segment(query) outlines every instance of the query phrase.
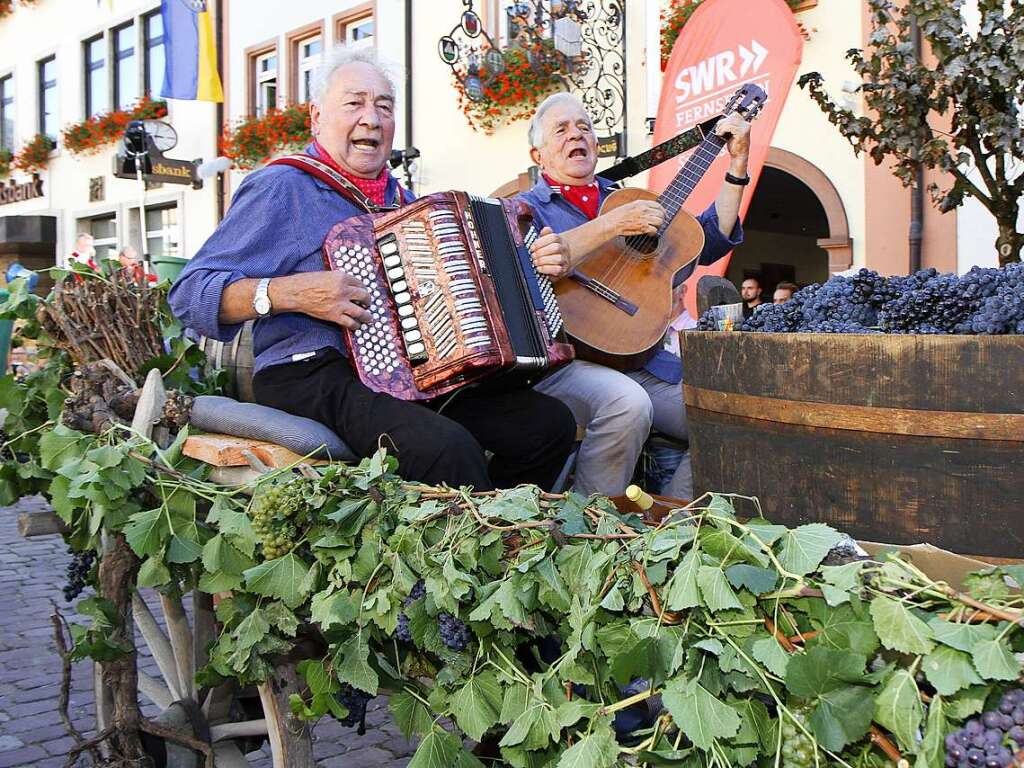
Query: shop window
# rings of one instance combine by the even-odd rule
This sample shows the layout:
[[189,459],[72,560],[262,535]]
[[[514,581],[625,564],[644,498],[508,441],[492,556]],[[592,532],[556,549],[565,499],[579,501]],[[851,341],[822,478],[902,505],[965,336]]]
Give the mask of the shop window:
[[133,22],[113,29],[114,59],[114,94],[115,108],[119,110],[127,109],[137,101],[139,96],[139,76],[136,52],[137,39],[135,23]]
[[103,215],[78,219],[76,232],[86,232],[93,236],[96,253],[94,260],[98,266],[108,259],[116,258],[118,249],[118,241],[117,218],[115,212]]
[[13,75],[8,75],[0,79],[0,147],[13,152],[14,148],[14,80]]
[[158,10],[143,16],[144,44],[145,94],[154,99],[158,99],[161,93],[164,75],[165,63],[165,38],[161,12]]
[[51,56],[37,62],[38,98],[39,111],[38,118],[38,132],[44,134],[55,144],[58,132],[57,111],[57,77],[56,56]]
[[147,207],[145,212],[146,234],[149,255],[150,259],[162,256],[180,256],[180,243],[177,205],[172,204],[167,206],[155,207]]
[[109,107],[105,39],[102,34],[83,42],[85,83],[85,114],[86,118],[108,111]]

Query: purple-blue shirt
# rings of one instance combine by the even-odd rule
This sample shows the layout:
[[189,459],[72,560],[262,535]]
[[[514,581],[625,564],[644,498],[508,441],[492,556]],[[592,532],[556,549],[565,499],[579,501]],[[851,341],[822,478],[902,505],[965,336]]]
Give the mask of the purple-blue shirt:
[[[249,175],[238,188],[225,218],[187,265],[173,285],[169,297],[171,309],[182,324],[205,336],[228,342],[241,329],[241,324],[222,324],[218,318],[222,293],[227,286],[244,278],[259,278],[325,270],[321,248],[329,230],[341,220],[366,213],[323,181],[293,166],[271,165]],[[254,325],[255,370],[292,362],[296,357],[330,347],[346,354],[341,327],[300,313],[284,313],[257,320]],[[411,202],[411,196],[399,187],[397,180],[389,176],[385,197],[387,204],[393,205],[401,193],[404,203]]]
[[[582,211],[549,186],[542,176],[534,187],[518,196],[533,208],[537,228],[549,227],[556,233],[565,232],[591,220]],[[709,265],[723,257],[743,241],[743,229],[738,219],[729,238],[720,232],[717,211],[713,202],[697,219],[703,229],[705,237],[704,246],[697,260],[676,274],[674,282],[676,286],[691,275],[696,264]],[[643,367],[646,371],[668,383],[676,384],[682,380],[682,368],[680,358],[666,350],[661,350]],[[600,204],[617,188],[615,184],[597,176]]]

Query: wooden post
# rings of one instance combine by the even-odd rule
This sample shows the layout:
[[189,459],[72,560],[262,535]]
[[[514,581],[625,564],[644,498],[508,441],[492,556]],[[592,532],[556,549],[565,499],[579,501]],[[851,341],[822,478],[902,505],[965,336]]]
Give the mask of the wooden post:
[[274,758],[273,763],[274,768],[311,768],[315,766],[309,725],[291,714],[289,700],[291,694],[300,693],[301,689],[294,662],[282,659],[275,668],[271,680],[258,686]]

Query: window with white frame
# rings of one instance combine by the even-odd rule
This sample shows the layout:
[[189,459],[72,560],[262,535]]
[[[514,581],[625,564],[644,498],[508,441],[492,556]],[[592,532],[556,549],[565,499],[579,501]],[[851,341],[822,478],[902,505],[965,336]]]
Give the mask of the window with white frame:
[[255,116],[263,116],[270,110],[276,108],[277,104],[278,78],[278,59],[276,50],[255,56]]
[[150,207],[145,208],[146,234],[148,255],[150,259],[163,256],[180,256],[180,243],[178,213],[178,208],[175,202],[167,205]]
[[89,118],[107,111],[109,107],[108,94],[108,84],[106,62],[106,46],[104,34],[84,41],[83,46],[85,82],[85,117]]
[[76,231],[89,233],[93,236],[96,253],[94,260],[97,265],[102,264],[104,260],[115,258],[118,250],[118,233],[116,213],[112,212],[96,216],[78,219]]
[[138,59],[136,55],[137,37],[135,22],[115,28],[112,32],[113,38],[114,64],[114,94],[115,108],[119,110],[127,109],[137,101],[139,96],[139,78]]
[[57,113],[57,79],[56,56],[50,56],[37,62],[38,102],[39,109],[38,118],[38,131],[47,137],[55,144],[58,130]]
[[350,47],[359,47],[370,46],[374,44],[375,22],[372,12],[355,18],[340,21],[338,39],[341,44]]
[[300,40],[296,43],[297,47],[295,60],[297,77],[295,101],[301,103],[310,101],[312,89],[312,82],[315,70],[320,61],[322,53],[322,39],[320,35]]
[[14,78],[12,74],[0,78],[0,148],[14,152]]
[[143,16],[144,47],[145,94],[151,98],[156,99],[160,98],[164,78],[165,60],[165,39],[162,16],[160,9]]

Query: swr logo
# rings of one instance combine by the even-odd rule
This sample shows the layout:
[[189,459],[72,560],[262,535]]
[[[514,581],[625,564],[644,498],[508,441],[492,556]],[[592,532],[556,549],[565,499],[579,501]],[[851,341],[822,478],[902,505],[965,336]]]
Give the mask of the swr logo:
[[[739,80],[758,73],[769,51],[757,41],[752,39],[750,47],[739,45],[736,52],[729,50],[715,54],[694,65],[683,68],[678,74],[675,81],[677,103],[681,103],[706,93],[712,93]],[[736,71],[737,55],[739,59],[739,72]]]

